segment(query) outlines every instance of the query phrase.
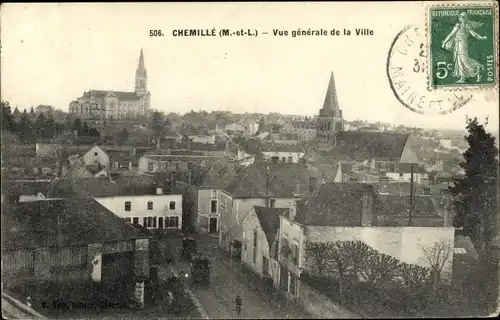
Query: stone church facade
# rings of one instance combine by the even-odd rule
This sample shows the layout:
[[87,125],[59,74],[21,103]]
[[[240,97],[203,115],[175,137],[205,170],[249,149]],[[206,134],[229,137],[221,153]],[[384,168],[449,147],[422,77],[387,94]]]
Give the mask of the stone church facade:
[[69,110],[70,114],[83,119],[117,119],[136,118],[142,116],[148,116],[150,108],[150,99],[151,95],[147,88],[147,71],[145,67],[143,52],[141,48],[138,66],[136,71],[135,80],[135,90],[131,92],[96,90],[91,90],[84,92],[82,96],[70,103]]

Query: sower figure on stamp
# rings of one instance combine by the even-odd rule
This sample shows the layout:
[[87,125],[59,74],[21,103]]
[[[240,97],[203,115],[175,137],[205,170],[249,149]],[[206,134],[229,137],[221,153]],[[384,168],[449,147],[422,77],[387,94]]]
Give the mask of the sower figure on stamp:
[[454,68],[453,76],[460,79],[455,83],[464,83],[469,78],[476,77],[476,83],[481,80],[481,74],[485,66],[471,58],[468,53],[468,40],[471,35],[478,40],[486,40],[487,36],[482,36],[475,32],[474,29],[481,27],[482,23],[469,20],[466,13],[462,12],[459,16],[458,21],[450,33],[441,44],[441,47],[446,50],[453,52]]

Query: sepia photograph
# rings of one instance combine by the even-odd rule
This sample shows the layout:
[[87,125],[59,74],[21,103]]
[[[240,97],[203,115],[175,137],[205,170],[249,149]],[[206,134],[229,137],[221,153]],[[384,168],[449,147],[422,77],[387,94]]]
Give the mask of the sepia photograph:
[[3,319],[323,319],[452,318],[497,317],[500,311],[499,120],[499,4],[493,0],[451,1],[301,2],[228,2],[2,3],[0,8],[1,142],[1,278]]

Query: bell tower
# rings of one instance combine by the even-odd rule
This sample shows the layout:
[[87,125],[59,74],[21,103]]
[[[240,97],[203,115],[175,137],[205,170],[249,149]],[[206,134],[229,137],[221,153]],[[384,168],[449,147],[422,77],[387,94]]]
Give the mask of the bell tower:
[[145,67],[143,52],[141,48],[138,66],[136,70],[135,83],[135,90],[136,94],[140,97],[144,96],[147,92],[147,71]]
[[319,149],[330,149],[334,144],[336,132],[344,130],[344,123],[342,115],[342,111],[339,107],[335,83],[333,71],[332,71],[323,106],[320,110],[317,120],[317,141]]

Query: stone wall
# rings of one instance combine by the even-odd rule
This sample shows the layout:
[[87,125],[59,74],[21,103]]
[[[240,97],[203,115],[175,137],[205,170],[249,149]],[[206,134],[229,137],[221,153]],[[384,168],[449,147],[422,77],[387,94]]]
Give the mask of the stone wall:
[[316,290],[312,287],[303,281],[300,282],[299,302],[304,309],[314,317],[325,319],[352,318],[359,318],[359,316],[348,310],[342,307],[337,303],[332,301],[330,298]]

